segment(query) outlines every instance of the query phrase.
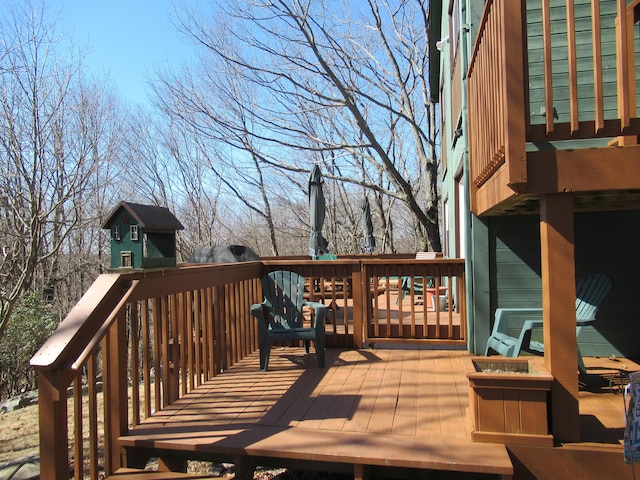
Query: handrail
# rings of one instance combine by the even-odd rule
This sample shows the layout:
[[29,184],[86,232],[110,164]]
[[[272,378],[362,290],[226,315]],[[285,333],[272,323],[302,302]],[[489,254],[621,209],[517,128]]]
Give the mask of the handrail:
[[[262,300],[260,278],[271,270],[286,269],[297,271],[310,281],[308,295],[330,307],[326,328],[327,347],[349,347],[394,340],[429,342],[463,342],[465,334],[464,260],[415,260],[412,255],[394,256],[351,256],[332,261],[315,261],[299,258],[271,258],[256,262],[213,265],[182,265],[174,269],[101,274],[31,361],[38,373],[40,415],[41,479],[67,478],[69,474],[69,423],[72,427],[75,478],[99,478],[101,464],[107,477],[122,466],[137,464],[139,459],[123,454],[118,445],[118,438],[155,412],[159,412],[195,388],[257,350],[257,327],[248,307]],[[390,274],[415,277],[435,276],[437,292],[446,287],[449,308],[420,313],[415,285],[411,284],[405,300],[397,302],[399,315],[411,319],[381,333],[382,301],[387,311],[394,304],[397,292],[369,288],[373,281]],[[101,415],[104,419],[104,436],[97,431]],[[72,385],[73,406],[67,404],[68,389]]]
[[508,174],[506,182],[515,189],[527,181],[525,142],[525,109],[523,43],[523,5],[521,1],[489,0],[486,4],[467,74],[469,81],[469,112],[471,179],[475,188],[479,188],[504,165]]

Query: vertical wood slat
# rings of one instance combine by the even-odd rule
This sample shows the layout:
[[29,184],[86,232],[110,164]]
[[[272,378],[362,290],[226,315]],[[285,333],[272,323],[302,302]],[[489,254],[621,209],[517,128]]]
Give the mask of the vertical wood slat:
[[89,434],[89,446],[90,478],[98,478],[99,441],[98,422],[98,390],[96,382],[97,372],[97,364],[96,355],[94,354],[89,357],[87,365],[88,385],[88,412]]
[[543,37],[543,51],[544,73],[545,97],[545,118],[547,135],[553,133],[554,129],[554,107],[553,102],[552,61],[551,26],[549,1],[542,1],[542,15]]
[[137,426],[140,422],[140,391],[137,387],[140,381],[139,362],[139,337],[138,333],[139,323],[139,317],[138,302],[131,302],[130,307],[129,320],[131,340],[131,369],[132,393],[132,422],[133,426]]
[[592,30],[593,71],[594,81],[594,97],[595,119],[595,132],[596,134],[604,128],[604,96],[602,72],[602,45],[601,34],[600,11],[600,0],[592,0],[591,4]]
[[631,118],[637,116],[636,93],[636,73],[634,33],[635,23],[640,11],[640,2],[635,0],[627,6],[626,15],[626,36],[627,40],[626,44],[627,50],[627,68],[628,102],[629,114]]
[[152,406],[151,391],[151,370],[150,355],[151,349],[150,324],[151,318],[149,314],[149,301],[145,299],[142,303],[142,350],[143,375],[144,393],[144,414],[145,418],[149,418],[151,415]]
[[169,304],[169,298],[164,294],[160,299],[160,315],[161,337],[160,364],[162,384],[162,399],[161,408],[168,406],[171,402],[172,395],[171,390],[172,383],[170,377],[171,373],[169,364],[171,344]]
[[195,347],[194,343],[196,318],[198,314],[198,292],[190,291],[187,295],[187,315],[185,329],[185,354],[187,361],[187,367],[185,367],[188,372],[188,389],[192,391],[195,387],[195,377],[196,373],[193,367],[195,364]]
[[154,399],[155,411],[158,412],[162,409],[162,397],[161,386],[162,382],[161,373],[161,366],[160,362],[161,356],[161,302],[160,298],[155,298],[153,301],[153,313],[152,317],[153,327],[153,347],[154,389]]
[[213,327],[210,321],[210,309],[211,305],[210,292],[209,288],[202,288],[202,306],[203,310],[202,317],[202,333],[200,341],[201,342],[202,368],[202,374],[203,382],[207,381],[211,378],[210,359],[211,354],[209,338],[211,334],[210,331]]
[[168,304],[170,320],[170,328],[171,340],[169,353],[170,357],[167,361],[169,368],[171,386],[170,391],[171,393],[169,402],[173,403],[180,397],[179,393],[180,383],[179,377],[180,373],[179,363],[179,356],[180,346],[178,332],[178,295],[174,294],[168,297]]
[[207,380],[215,376],[215,363],[214,359],[215,357],[214,350],[215,346],[214,337],[214,328],[213,305],[213,289],[209,287],[205,289],[205,323],[207,326],[207,333],[205,342],[206,350],[205,358],[207,359],[206,366],[207,364]]
[[575,19],[574,0],[566,0],[566,18],[567,38],[568,60],[569,84],[570,117],[571,133],[573,134],[579,130],[578,88],[577,63],[577,54],[575,28]]
[[195,381],[195,387],[201,385],[202,381],[201,373],[202,371],[201,335],[203,308],[203,295],[202,290],[194,292],[195,313],[193,330],[191,334],[193,338],[194,350],[194,357],[195,363],[193,366]]
[[73,383],[74,399],[73,397],[74,411],[74,478],[78,480],[83,478],[84,462],[84,444],[83,439],[84,435],[83,430],[83,405],[82,401],[83,397],[82,387],[82,376],[79,372],[74,379]]
[[627,39],[627,29],[626,0],[617,0],[616,38],[616,62],[618,93],[618,114],[620,121],[620,125],[622,129],[626,128],[630,126],[629,91],[629,86],[628,71],[629,65]]
[[188,325],[188,311],[189,305],[187,292],[181,292],[178,297],[179,307],[179,319],[177,336],[179,340],[178,343],[180,345],[179,358],[180,386],[181,395],[185,395],[188,391],[188,374],[187,351],[188,345],[187,341]]

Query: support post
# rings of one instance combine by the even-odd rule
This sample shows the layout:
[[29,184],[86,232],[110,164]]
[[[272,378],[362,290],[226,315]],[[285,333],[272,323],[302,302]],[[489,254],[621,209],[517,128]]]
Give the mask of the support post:
[[541,259],[542,280],[544,353],[545,367],[554,377],[552,392],[552,430],[555,440],[562,442],[577,442],[580,438],[578,392],[576,323],[575,302],[576,293],[575,282],[574,228],[573,209],[573,195],[564,193],[541,195],[540,206]]
[[67,381],[55,372],[38,371],[39,418],[40,458],[40,478],[44,480],[52,480],[69,478],[69,457],[67,447],[68,430],[67,417],[67,399],[66,390],[71,380]]

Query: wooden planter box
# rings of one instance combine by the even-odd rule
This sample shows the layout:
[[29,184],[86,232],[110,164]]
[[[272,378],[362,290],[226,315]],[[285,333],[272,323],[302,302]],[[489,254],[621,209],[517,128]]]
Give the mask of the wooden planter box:
[[553,378],[542,366],[534,365],[527,359],[519,358],[487,357],[477,357],[471,359],[475,371],[467,374],[470,388],[470,408],[472,420],[472,441],[481,442],[543,446],[553,446],[553,438],[550,428],[550,392]]

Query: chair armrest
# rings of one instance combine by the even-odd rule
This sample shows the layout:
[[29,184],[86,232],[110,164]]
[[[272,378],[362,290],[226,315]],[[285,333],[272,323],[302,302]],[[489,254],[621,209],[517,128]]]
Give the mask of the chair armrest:
[[258,324],[259,330],[264,330],[268,329],[269,321],[269,316],[268,312],[270,307],[264,303],[259,304],[252,304],[250,309],[253,316],[258,320]]
[[307,306],[311,308],[315,311],[315,315],[314,326],[317,331],[324,330],[324,319],[326,315],[327,311],[327,306],[320,302],[309,302],[307,301],[303,303],[303,306]]
[[542,324],[542,318],[543,308],[497,308],[495,314],[495,321],[493,329],[493,333],[507,333],[509,318],[511,315],[526,316],[528,315],[533,316],[539,316],[541,319],[531,320],[526,320],[523,322],[523,326],[528,322],[537,323],[535,322],[540,322],[540,327]]

